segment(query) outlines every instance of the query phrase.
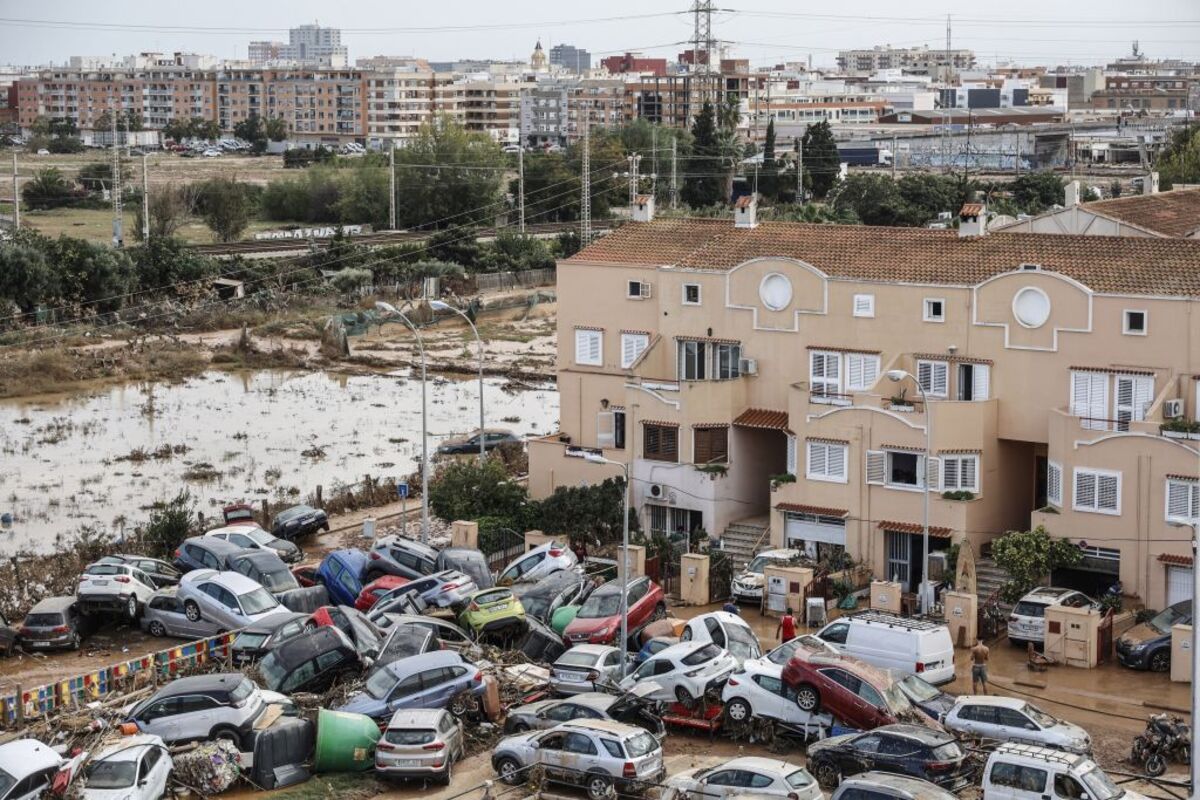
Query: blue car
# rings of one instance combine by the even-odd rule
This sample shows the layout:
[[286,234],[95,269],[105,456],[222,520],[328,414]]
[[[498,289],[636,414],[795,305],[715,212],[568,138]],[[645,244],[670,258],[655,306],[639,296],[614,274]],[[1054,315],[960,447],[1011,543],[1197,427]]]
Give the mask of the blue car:
[[648,640],[637,654],[633,665],[640,666],[643,662],[670,646],[680,642],[679,637],[657,636]]
[[375,668],[368,677],[363,691],[351,697],[348,702],[335,710],[367,715],[377,720],[388,720],[397,710],[414,709],[447,709],[456,716],[461,716],[478,707],[479,698],[484,692],[482,673],[472,664],[465,661],[459,653],[448,650],[438,650],[401,658]]
[[316,572],[316,579],[325,586],[332,604],[354,606],[356,600],[363,588],[363,576],[369,559],[365,552],[355,549],[344,549],[332,552],[322,561]]

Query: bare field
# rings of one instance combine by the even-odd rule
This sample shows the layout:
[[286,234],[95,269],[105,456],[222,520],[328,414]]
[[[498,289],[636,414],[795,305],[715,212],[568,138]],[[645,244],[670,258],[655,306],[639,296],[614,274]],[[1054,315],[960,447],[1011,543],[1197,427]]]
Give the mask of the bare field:
[[[282,156],[276,155],[252,156],[227,154],[216,158],[193,157],[185,158],[173,153],[155,152],[147,157],[150,184],[200,181],[215,177],[231,177],[241,181],[263,184],[285,173]],[[54,154],[43,156],[21,152],[17,154],[19,175],[23,178],[31,177],[36,171],[49,167],[56,167],[72,178],[85,164],[100,162],[108,163],[112,158],[109,150],[93,149],[77,154]],[[0,160],[0,178],[11,183],[12,169],[11,155],[6,154]],[[124,160],[135,181],[141,182],[141,158],[136,156]],[[289,174],[298,174],[300,170],[288,170]]]
[[[67,208],[44,211],[23,211],[21,217],[22,227],[31,227],[52,238],[64,235],[104,244],[111,242],[113,217],[111,209],[71,209]],[[214,241],[213,234],[201,219],[193,218],[178,229],[176,236],[191,243],[210,243]],[[275,230],[287,227],[290,223],[254,220],[249,224],[244,238],[253,238],[254,233],[267,230]],[[136,218],[132,209],[126,208],[123,217],[126,244],[136,242]]]

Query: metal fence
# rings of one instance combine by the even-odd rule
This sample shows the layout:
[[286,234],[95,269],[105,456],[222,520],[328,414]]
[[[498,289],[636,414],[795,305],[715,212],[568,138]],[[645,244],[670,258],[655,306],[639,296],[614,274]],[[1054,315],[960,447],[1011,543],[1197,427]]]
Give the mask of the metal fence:
[[502,291],[520,288],[530,288],[538,286],[554,285],[556,278],[556,271],[550,268],[532,270],[483,273],[474,276],[477,291],[481,292],[490,291]]
[[511,529],[505,528],[500,528],[481,532],[479,536],[479,548],[487,560],[489,571],[498,572],[514,559],[526,552],[526,543],[523,535]]

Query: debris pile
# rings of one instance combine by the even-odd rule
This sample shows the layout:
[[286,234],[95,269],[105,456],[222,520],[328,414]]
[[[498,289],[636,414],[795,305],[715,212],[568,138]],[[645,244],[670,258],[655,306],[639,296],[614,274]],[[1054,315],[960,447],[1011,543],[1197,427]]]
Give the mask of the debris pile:
[[173,779],[203,796],[218,794],[227,790],[237,781],[241,773],[241,757],[237,746],[225,739],[202,743],[190,751],[174,755]]

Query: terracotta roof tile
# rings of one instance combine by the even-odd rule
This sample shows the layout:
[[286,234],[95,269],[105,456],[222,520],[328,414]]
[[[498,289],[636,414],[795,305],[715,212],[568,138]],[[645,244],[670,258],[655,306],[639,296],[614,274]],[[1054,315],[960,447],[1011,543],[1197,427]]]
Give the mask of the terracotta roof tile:
[[619,228],[568,259],[567,263],[652,267],[671,266],[702,269],[728,270],[755,257],[787,257],[801,260],[838,279],[957,285],[974,285],[997,275],[1017,270],[1022,263],[1036,263],[1081,282],[1096,291],[1131,294],[1200,296],[1200,241],[1143,237],[1107,237],[1012,233],[960,238],[953,230],[765,222],[754,228],[736,228],[730,219],[664,219]]
[[985,206],[980,203],[966,203],[961,207],[959,214],[960,217],[977,217],[983,214],[985,210]]
[[[917,534],[922,534],[924,530],[923,525],[919,523],[890,521],[879,521],[878,528],[885,531],[890,532]],[[937,526],[930,526],[929,530],[931,537],[943,538],[949,538],[953,531],[949,528]]]
[[1177,566],[1192,566],[1193,560],[1192,556],[1169,554],[1160,554],[1157,560],[1162,563]]
[[751,195],[743,195],[736,200],[734,204],[736,208],[746,208],[755,202],[755,198]]
[[979,358],[957,354],[943,353],[913,353],[912,358],[919,360],[937,360],[956,363],[965,363],[987,365],[993,365],[994,363],[991,359]]
[[660,427],[667,427],[678,428],[679,424],[678,422],[647,419],[648,420],[640,420],[641,424]]
[[776,503],[775,508],[782,511],[797,513],[808,513],[822,516],[841,517],[845,517],[849,515],[849,510],[803,504],[787,503]]
[[1163,192],[1147,195],[1136,195],[1086,203],[1083,208],[1166,236],[1180,238],[1200,235],[1200,188]]
[[788,430],[789,417],[787,412],[765,409],[749,408],[732,421],[735,426],[755,428]]

